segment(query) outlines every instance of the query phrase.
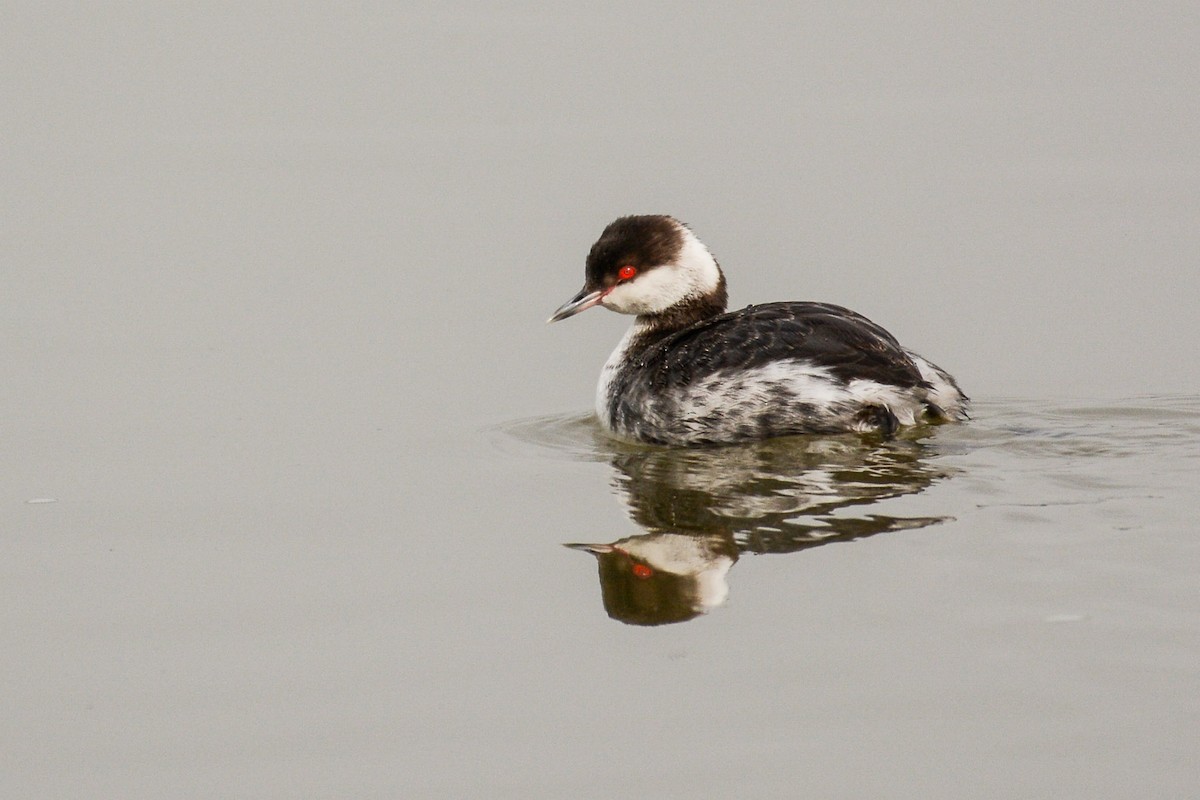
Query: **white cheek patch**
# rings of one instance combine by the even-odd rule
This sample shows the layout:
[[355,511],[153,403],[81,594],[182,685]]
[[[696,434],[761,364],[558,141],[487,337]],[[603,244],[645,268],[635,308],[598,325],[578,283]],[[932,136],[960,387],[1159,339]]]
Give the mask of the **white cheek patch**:
[[716,290],[720,280],[720,271],[710,251],[689,229],[681,226],[681,233],[683,242],[677,262],[692,278],[692,284],[697,292],[706,294]]
[[691,290],[690,283],[674,265],[664,265],[647,270],[633,280],[619,284],[609,291],[601,302],[605,307],[621,313],[642,315],[656,313],[667,309],[690,296]]
[[649,537],[637,537],[623,542],[627,552],[647,562],[658,570],[693,579],[693,587],[696,594],[693,610],[703,613],[725,602],[729,593],[727,575],[734,561],[724,554],[714,554],[696,537],[679,534],[662,533]]
[[706,295],[716,291],[720,281],[720,271],[710,252],[689,230],[681,226],[680,231],[682,243],[679,254],[673,263],[660,265],[646,269],[634,279],[618,284],[605,295],[601,302],[606,308],[622,313],[641,315],[660,313],[685,300]]

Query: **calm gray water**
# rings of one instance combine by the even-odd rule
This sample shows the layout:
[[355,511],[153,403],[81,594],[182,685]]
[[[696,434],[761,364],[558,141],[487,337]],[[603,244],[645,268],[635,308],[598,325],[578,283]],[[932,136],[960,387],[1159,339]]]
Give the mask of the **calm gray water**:
[[[0,796],[71,798],[989,797],[1176,798],[1195,794],[1200,713],[1200,552],[1195,527],[1200,449],[1200,265],[1200,18],[1190,5],[965,9],[857,4],[760,10],[612,2],[589,10],[534,5],[125,5],[106,9],[10,3],[0,14],[0,279],[0,753]],[[734,305],[794,298],[839,302],[868,315],[956,375],[977,403],[971,424],[909,431],[890,441],[834,436],[684,452],[631,447],[605,441],[588,416],[598,369],[629,321],[599,310],[550,327],[542,321],[580,286],[586,248],[614,216],[666,212],[688,221],[726,268]]]

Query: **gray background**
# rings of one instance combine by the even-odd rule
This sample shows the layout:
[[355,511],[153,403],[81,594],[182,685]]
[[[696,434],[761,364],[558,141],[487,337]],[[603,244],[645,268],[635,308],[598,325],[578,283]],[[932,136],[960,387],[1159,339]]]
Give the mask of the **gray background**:
[[[654,796],[793,796],[801,785],[822,796],[978,796],[1051,787],[1077,797],[1196,786],[1179,738],[1194,734],[1195,595],[1182,569],[1197,557],[1185,544],[1182,483],[1138,484],[1174,504],[1128,512],[1175,533],[1174,546],[1132,566],[1146,552],[1123,541],[1099,552],[1071,512],[1043,519],[1047,537],[1087,549],[1096,567],[1082,585],[1037,566],[1049,600],[1010,576],[1039,538],[1016,517],[872,540],[871,549],[824,547],[809,559],[762,558],[745,565],[730,609],[668,632],[627,630],[599,615],[590,566],[557,542],[629,535],[625,512],[607,491],[608,467],[496,444],[487,426],[589,409],[597,370],[628,321],[600,311],[548,328],[542,320],[580,287],[585,251],[609,219],[625,213],[671,213],[690,223],[725,266],[734,306],[780,299],[821,299],[858,309],[949,370],[997,417],[1024,401],[1196,393],[1200,280],[1200,10],[1195,3],[1113,4],[594,4],[11,4],[0,9],[1,242],[0,662],[7,796],[611,796],[641,787]],[[904,510],[967,518],[989,492],[1036,505],[1047,469],[1006,454],[978,476],[910,500]],[[1130,580],[1137,588],[1100,637],[1032,648],[1021,622],[1097,604]],[[1101,468],[1073,485],[1085,503],[1122,482]],[[1044,555],[1050,565],[1079,559],[1070,548]],[[1165,463],[1140,451],[1147,474]]]

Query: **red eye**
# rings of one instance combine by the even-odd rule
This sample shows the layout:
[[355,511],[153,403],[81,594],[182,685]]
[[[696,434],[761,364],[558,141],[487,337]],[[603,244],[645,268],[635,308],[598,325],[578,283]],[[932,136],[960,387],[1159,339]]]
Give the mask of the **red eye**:
[[635,563],[632,567],[632,573],[637,577],[643,579],[650,578],[653,574],[653,570],[649,567],[645,565]]
[[629,264],[621,267],[618,271],[618,277],[622,280],[628,280],[633,278],[637,273],[637,269]]

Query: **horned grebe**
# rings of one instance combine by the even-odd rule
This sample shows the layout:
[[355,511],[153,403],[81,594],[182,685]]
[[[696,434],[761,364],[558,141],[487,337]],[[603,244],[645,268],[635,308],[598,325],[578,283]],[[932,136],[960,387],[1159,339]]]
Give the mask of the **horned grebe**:
[[775,302],[726,313],[726,281],[717,261],[687,226],[668,215],[625,216],[609,224],[587,255],[584,288],[550,317],[552,323],[598,305],[637,317],[603,367],[597,389],[596,412],[603,427],[618,437],[647,443],[673,445],[730,443],[799,433],[880,432],[890,436],[900,425],[965,419],[968,400],[949,373],[902,347],[889,332],[857,313],[835,305],[813,302]]

